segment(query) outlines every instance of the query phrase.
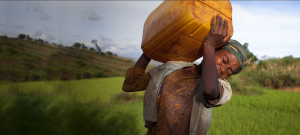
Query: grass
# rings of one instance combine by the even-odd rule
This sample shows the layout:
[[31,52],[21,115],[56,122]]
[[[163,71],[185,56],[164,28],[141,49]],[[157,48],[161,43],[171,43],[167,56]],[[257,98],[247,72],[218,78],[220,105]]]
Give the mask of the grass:
[[[124,80],[124,77],[115,77],[113,78],[104,78],[92,79],[88,79],[69,81],[41,81],[31,82],[11,83],[7,83],[1,84],[0,89],[1,87],[0,94],[5,95],[9,94],[9,91],[16,91],[16,89],[25,94],[32,94],[37,93],[45,95],[55,95],[63,93],[70,95],[77,101],[81,103],[87,103],[91,102],[96,101],[100,103],[108,104],[114,102],[111,100],[112,96],[124,91],[122,91],[122,84]],[[138,95],[142,96],[144,92],[138,92]]]
[[[141,107],[143,103],[136,100],[131,102],[121,103],[114,101],[122,92],[121,87],[124,78],[120,77],[115,78],[97,79],[73,81],[47,81],[33,82],[11,83],[1,83],[0,88],[0,124],[0,134],[80,134],[126,134],[143,134],[147,131],[143,126],[142,109]],[[144,92],[140,92],[138,94],[132,93],[129,95],[142,96]]]
[[211,126],[208,134],[234,134],[238,135],[243,134],[264,134],[262,135],[271,134],[269,135],[278,134],[299,134],[300,122],[300,105],[299,101],[300,97],[300,93],[264,89],[265,94],[257,96],[249,96],[237,95],[233,96],[231,100],[226,105],[219,107],[213,109],[213,123]]
[[[125,95],[121,89],[124,77],[116,77],[114,78],[105,78],[84,80],[68,81],[48,81],[30,82],[14,83],[0,82],[0,134],[138,134],[136,135],[145,134],[147,129],[144,128],[143,115],[143,107],[142,96],[145,92],[132,93],[128,93],[133,96]],[[230,101],[224,106],[213,108],[213,122],[208,133],[209,135],[230,134],[298,134],[300,126],[300,93],[263,89],[264,94],[258,95],[234,95]],[[122,102],[123,98],[123,95],[126,102]],[[116,102],[118,98],[121,102]]]

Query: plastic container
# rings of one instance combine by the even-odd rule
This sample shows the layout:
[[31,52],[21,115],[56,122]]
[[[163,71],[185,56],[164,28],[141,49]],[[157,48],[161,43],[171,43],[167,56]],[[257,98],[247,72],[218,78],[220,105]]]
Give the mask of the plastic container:
[[[232,20],[232,9],[230,1],[184,1],[176,1],[171,1],[165,1],[160,4],[148,17],[144,24],[143,36],[141,48],[147,57],[164,63],[168,61],[187,61],[192,62],[203,56],[203,48],[201,48],[202,42],[206,35],[209,31],[211,26],[211,21],[212,17],[218,14],[224,19],[227,19],[229,28],[228,29],[230,37],[231,37],[233,33]],[[221,45],[217,45],[216,48],[223,46]]]

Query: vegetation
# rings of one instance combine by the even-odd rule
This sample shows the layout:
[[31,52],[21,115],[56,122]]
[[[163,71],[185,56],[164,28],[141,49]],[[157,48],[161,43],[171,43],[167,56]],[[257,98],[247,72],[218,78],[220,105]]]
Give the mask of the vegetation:
[[76,42],[76,43],[73,44],[73,47],[76,48],[80,48],[81,47],[81,43]]
[[[107,53],[103,52],[100,54],[96,53],[93,49],[88,50],[84,44],[78,42],[74,43],[73,47],[53,44],[49,44],[42,40],[43,39],[28,40],[28,36],[20,33],[19,38],[8,38],[5,36],[0,36],[0,80],[16,82],[25,81],[52,80],[73,80],[89,78],[124,76],[128,68],[133,66],[134,62],[127,58],[123,58],[113,54],[112,52]],[[154,67],[149,65],[147,69]],[[24,36],[26,40],[22,40]]]
[[95,51],[95,49],[94,48],[90,48],[90,51]]
[[299,74],[300,70],[299,66],[300,62],[300,58],[294,58],[291,56],[287,56],[281,59],[275,58],[264,60],[260,60],[257,64],[253,63],[250,65],[244,68],[242,72],[227,79],[230,83],[232,88],[239,94],[263,94],[262,87],[269,88],[284,90],[295,91],[299,91],[300,81],[300,76]]
[[[62,44],[56,45],[56,43],[49,44],[41,39],[34,40],[25,34],[21,34],[16,38],[9,38],[6,36],[0,36],[0,125],[0,134],[71,134],[120,134],[124,135],[141,134],[146,134],[147,129],[144,128],[143,113],[143,99],[144,91],[132,93],[125,93],[121,89],[125,77],[115,77],[118,76],[124,76],[128,68],[133,66],[134,62],[130,59],[119,57],[111,52],[102,52],[95,39],[91,42],[95,44],[97,51],[93,48],[88,49],[83,43],[75,43],[73,47],[64,47]],[[300,122],[300,101],[300,93],[265,89],[263,87],[278,89],[292,89],[300,86],[300,79],[299,70],[300,59],[289,56],[279,59],[255,60],[255,55],[249,51],[247,42],[244,45],[248,52],[248,57],[254,57],[252,64],[244,68],[242,72],[229,78],[228,79],[233,90],[233,95],[230,101],[224,106],[213,108],[213,120],[208,135],[221,134],[289,134],[293,135],[298,133]],[[147,70],[154,67],[150,65]],[[99,77],[112,77],[110,78],[97,78]],[[33,82],[22,82],[24,81],[35,81]]]
[[235,91],[235,93],[248,95],[259,94],[263,94],[263,87],[283,90],[296,91],[300,91],[299,87],[300,85],[300,74],[299,76],[300,68],[299,70],[300,59],[292,56],[287,56],[281,59],[279,58],[274,58],[263,60],[258,60],[254,54],[248,50],[249,43],[245,43],[244,46],[248,53],[247,58],[253,58],[251,65],[246,66],[243,71],[238,74],[228,78],[229,83],[230,81],[231,86]]
[[[110,51],[102,52],[96,41],[98,40],[92,40],[92,43],[96,45],[97,51],[93,48],[88,49],[83,43],[78,42],[74,43],[72,47],[68,46],[56,45],[56,43],[50,44],[47,43],[41,39],[32,40],[29,35],[21,34],[16,38],[9,38],[6,36],[0,36],[0,62],[2,66],[0,68],[0,80],[13,81],[13,82],[20,81],[54,80],[74,80],[88,78],[124,76],[128,68],[133,66],[134,62],[130,59],[120,57]],[[263,87],[278,89],[285,89],[294,90],[294,87],[299,87],[300,83],[299,74],[300,69],[296,66],[300,64],[300,59],[289,56],[279,59],[258,60],[256,56],[249,50],[249,44],[245,43],[243,46],[248,52],[247,58],[253,58],[251,65],[246,67],[242,72],[227,79],[236,93],[250,95],[263,94]],[[154,67],[154,66],[149,65],[146,71]]]
[[258,61],[258,58],[251,52],[250,51],[248,47],[250,45],[248,43],[244,43],[243,47],[246,49],[247,53],[247,58],[249,58],[247,59],[252,58],[252,62],[254,62]]
[[97,43],[97,40],[92,40],[91,43],[95,44],[95,45],[97,49],[99,54],[101,51],[101,50]]
[[[147,130],[144,126],[143,115],[143,91],[134,93],[124,93],[121,89],[124,77],[88,79],[69,81],[42,81],[14,83],[1,83],[0,88],[0,117],[1,121],[0,126],[0,134],[4,134],[8,135],[13,134],[120,134],[124,135],[141,134],[145,134]],[[208,133],[209,135],[220,134],[292,134],[298,134],[300,116],[298,115],[300,111],[299,107],[300,93],[282,91],[268,90],[264,89],[264,95],[238,95],[234,94],[229,102],[225,105],[213,108],[213,121]]]
[[72,81],[44,81],[13,83],[1,83],[0,88],[0,117],[1,121],[0,126],[0,134],[56,134],[122,134],[126,135],[137,134],[145,134],[145,128],[143,127],[142,112],[142,98],[143,92],[135,93],[127,93],[123,96],[124,92],[120,89],[124,79],[122,76],[118,78],[106,78]]
[[17,37],[20,39],[25,39],[26,37],[26,35],[25,34],[21,34]]
[[257,63],[259,64],[254,64],[244,69],[245,71],[241,72],[240,76],[247,79],[251,84],[255,84],[266,87],[270,88],[279,89],[286,89],[294,87],[299,87],[300,85],[300,76],[299,74],[300,70],[299,66],[300,62],[300,58],[293,58],[293,56],[287,56],[281,59],[276,58],[265,60],[261,60]]
[[252,96],[234,95],[231,99],[227,104],[220,107],[213,108],[213,120],[208,135],[215,135],[219,134],[232,135],[246,135],[259,134],[263,135],[284,134],[294,135],[299,133],[298,131],[300,123],[299,119],[300,107],[299,109],[300,104],[298,101],[300,98],[300,93],[281,91],[270,90],[264,89],[264,95]]

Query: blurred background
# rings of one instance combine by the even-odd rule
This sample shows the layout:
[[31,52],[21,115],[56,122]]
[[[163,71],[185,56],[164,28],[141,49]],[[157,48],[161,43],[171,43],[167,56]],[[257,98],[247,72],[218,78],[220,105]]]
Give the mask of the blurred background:
[[[0,134],[146,134],[143,119],[143,96],[144,92],[126,93],[121,90],[127,69],[132,67],[142,53],[141,46],[143,27],[144,22],[148,16],[162,1],[20,1],[0,1]],[[228,79],[233,89],[233,98],[225,105],[213,109],[213,121],[208,134],[297,134],[300,127],[300,67],[300,35],[300,1],[231,1],[233,12],[233,21],[234,33],[232,39],[238,40],[248,50],[248,57],[253,57],[252,64],[246,67],[240,74],[232,76]],[[163,63],[152,60],[146,71]],[[202,58],[193,62],[199,64]]]

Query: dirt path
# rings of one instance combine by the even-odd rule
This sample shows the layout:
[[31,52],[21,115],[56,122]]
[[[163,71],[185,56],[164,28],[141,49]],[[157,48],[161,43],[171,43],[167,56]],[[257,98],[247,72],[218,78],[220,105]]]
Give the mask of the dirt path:
[[289,91],[296,92],[300,92],[300,87],[288,87],[281,90],[285,91]]

